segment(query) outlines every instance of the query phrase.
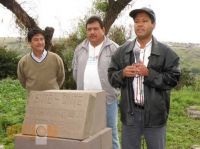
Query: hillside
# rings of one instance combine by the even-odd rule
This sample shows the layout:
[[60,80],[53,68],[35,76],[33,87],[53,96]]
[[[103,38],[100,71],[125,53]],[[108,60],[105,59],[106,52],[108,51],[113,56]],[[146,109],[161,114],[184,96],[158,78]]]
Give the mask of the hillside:
[[[199,44],[189,43],[182,43],[166,42],[166,44],[172,48],[179,56],[181,61],[181,68],[186,68],[190,70],[191,70],[192,73],[200,75],[200,42]],[[0,37],[0,45],[1,47],[5,47],[10,50],[14,50],[18,52],[23,55],[24,54],[30,51],[30,47],[27,44],[24,38],[15,38],[9,37],[11,38],[6,38]],[[54,43],[59,41],[60,40],[64,41],[61,39],[56,38],[55,40],[54,38]]]
[[25,39],[19,37],[17,38],[13,37],[9,37],[5,38],[4,37],[0,37],[0,45],[1,47],[5,47],[6,49],[16,51],[22,55],[23,55],[31,50],[30,49],[30,48],[27,43]]
[[188,68],[192,73],[196,74],[200,74],[200,44],[184,43],[166,43],[179,55],[180,59],[181,67],[184,68]]

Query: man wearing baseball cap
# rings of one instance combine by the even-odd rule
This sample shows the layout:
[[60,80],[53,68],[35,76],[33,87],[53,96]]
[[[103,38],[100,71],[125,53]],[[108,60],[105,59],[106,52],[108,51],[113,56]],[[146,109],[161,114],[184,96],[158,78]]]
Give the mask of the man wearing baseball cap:
[[170,90],[177,85],[180,76],[179,61],[179,57],[167,46],[160,42],[152,35],[156,22],[156,17],[154,11],[144,6],[143,8],[132,10],[129,15],[133,18],[136,37],[133,41],[128,41],[120,47],[112,57],[108,72],[109,81],[113,87],[121,89],[121,97],[120,106],[122,126],[122,149],[141,149],[141,137],[144,136],[148,149],[165,149],[166,135],[166,124],[169,112],[170,104]]

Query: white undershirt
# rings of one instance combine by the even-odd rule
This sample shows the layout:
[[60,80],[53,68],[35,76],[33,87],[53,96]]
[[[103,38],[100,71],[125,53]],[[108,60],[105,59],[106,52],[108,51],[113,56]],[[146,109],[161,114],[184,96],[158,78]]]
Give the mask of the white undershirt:
[[[144,87],[143,83],[144,81],[144,77],[142,76],[137,76],[139,77],[135,77],[133,81],[134,97],[135,101],[134,101],[135,103],[140,105],[144,105]],[[140,45],[138,41],[137,40],[135,46],[133,50],[138,49],[140,50],[140,61],[143,62],[146,67],[147,67],[149,60],[150,59],[148,59],[151,53],[152,41],[152,40],[150,41],[146,44],[144,48],[140,48]]]
[[40,58],[38,58],[33,54],[35,53],[31,52],[31,55],[34,60],[38,62],[38,63],[43,61],[47,55],[47,51],[45,50],[44,50]]
[[103,41],[102,43],[95,47],[93,47],[89,42],[89,54],[88,59],[85,70],[84,75],[84,90],[102,90],[102,88],[98,72],[98,63],[100,51],[103,44]]

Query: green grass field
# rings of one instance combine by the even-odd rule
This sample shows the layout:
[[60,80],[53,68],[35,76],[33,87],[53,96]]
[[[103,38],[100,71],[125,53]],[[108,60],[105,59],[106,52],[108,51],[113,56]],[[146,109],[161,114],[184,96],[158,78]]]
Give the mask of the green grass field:
[[[167,126],[167,149],[189,149],[192,145],[196,144],[200,144],[200,120],[196,120],[189,118],[186,112],[186,108],[192,105],[200,105],[200,91],[194,91],[190,88],[186,88],[179,91],[173,91],[171,97],[171,105],[170,114]],[[0,144],[4,144],[6,149],[13,149],[14,145],[13,144],[14,137],[12,136],[17,133],[20,133],[21,129],[21,125],[24,117],[25,105],[26,99],[25,101],[26,94],[25,90],[21,86],[17,80],[6,79],[0,81],[0,139]],[[119,122],[119,134],[121,134],[121,125]]]

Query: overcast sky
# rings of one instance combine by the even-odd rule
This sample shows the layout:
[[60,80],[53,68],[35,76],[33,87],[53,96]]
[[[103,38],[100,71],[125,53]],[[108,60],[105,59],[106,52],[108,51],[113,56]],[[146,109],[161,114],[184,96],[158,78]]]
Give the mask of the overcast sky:
[[[128,15],[130,10],[135,8],[139,8],[144,6],[151,7],[155,11],[157,19],[156,25],[156,29],[154,30],[154,34],[156,38],[162,41],[187,42],[200,43],[200,20],[199,16],[200,12],[199,0],[137,0],[133,7],[126,9],[126,11],[121,14],[119,18],[115,23],[119,24],[121,22],[125,22],[127,28],[130,29],[132,26],[128,24],[133,24],[132,19]],[[58,37],[67,36],[73,29],[77,24],[77,20],[84,17],[87,12],[87,10],[91,8],[93,0],[28,0],[16,0],[22,4],[22,5],[28,12],[33,18],[37,18],[40,27],[44,28],[47,26],[51,26],[55,28],[54,37]],[[0,4],[0,36],[19,36],[18,30],[15,27],[12,13],[5,8]]]

